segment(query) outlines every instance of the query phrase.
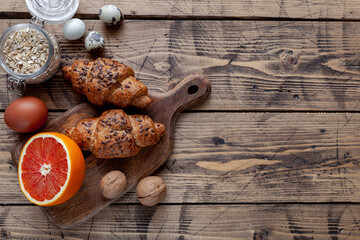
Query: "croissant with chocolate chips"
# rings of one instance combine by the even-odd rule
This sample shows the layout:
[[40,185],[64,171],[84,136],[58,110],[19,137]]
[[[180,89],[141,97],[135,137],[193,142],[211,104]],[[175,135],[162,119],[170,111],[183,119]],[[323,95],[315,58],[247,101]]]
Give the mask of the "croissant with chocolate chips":
[[71,128],[66,131],[66,135],[75,141],[81,149],[90,151],[98,158],[120,158],[129,157],[138,154],[142,147],[146,147],[156,144],[165,133],[165,126],[160,123],[154,123],[150,117],[146,115],[128,115],[120,109],[105,111],[99,118],[90,118],[79,121],[76,126]]
[[92,62],[80,61],[75,61],[72,66],[66,66],[62,68],[63,75],[66,79],[71,80],[74,89],[78,92],[87,96],[88,100],[95,105],[103,105],[106,103],[110,103],[122,108],[130,106],[134,106],[138,108],[144,108],[152,101],[148,96],[148,88],[134,77],[134,71],[129,67],[115,60],[103,58],[99,58]]

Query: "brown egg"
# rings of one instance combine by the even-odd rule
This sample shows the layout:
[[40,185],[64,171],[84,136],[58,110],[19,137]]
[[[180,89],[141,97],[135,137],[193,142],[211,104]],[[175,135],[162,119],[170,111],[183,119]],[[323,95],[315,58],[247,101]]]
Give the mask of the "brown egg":
[[40,129],[46,122],[48,117],[48,109],[46,105],[43,101],[38,98],[30,96],[25,96],[27,97],[22,97],[13,101],[6,109],[4,115],[4,119],[7,126],[17,132],[23,133],[27,133],[36,131]]

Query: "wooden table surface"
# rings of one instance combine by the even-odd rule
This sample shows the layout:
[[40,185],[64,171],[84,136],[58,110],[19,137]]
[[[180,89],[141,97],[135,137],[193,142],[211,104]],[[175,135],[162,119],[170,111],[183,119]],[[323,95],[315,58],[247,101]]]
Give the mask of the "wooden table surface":
[[[174,148],[166,164],[155,173],[167,182],[168,193],[163,202],[155,207],[140,206],[133,190],[87,222],[71,230],[58,230],[45,216],[40,208],[29,203],[18,187],[17,171],[11,160],[10,149],[20,137],[6,126],[3,120],[4,111],[10,102],[6,87],[7,73],[0,69],[0,164],[0,215],[1,239],[224,239],[295,239],[360,239],[360,3],[356,0],[144,0],[106,0],[98,1],[82,0],[76,16],[85,20],[87,31],[97,30],[105,37],[106,45],[104,56],[120,60],[134,69],[137,77],[152,91],[167,91],[189,74],[199,72],[205,74],[212,84],[212,93],[206,101],[182,113],[176,124]],[[28,86],[26,95],[37,96],[47,103],[51,119],[86,99],[72,90],[71,85],[58,73],[51,80],[35,86]],[[29,21],[30,16],[23,0],[2,0],[0,7],[0,33],[15,24]],[[67,41],[62,36],[62,26],[47,25],[46,29],[55,34],[62,48],[62,64],[68,64],[78,59],[91,59],[91,55],[85,51],[83,40]],[[122,26],[114,29],[105,27],[96,14],[103,4],[115,4],[124,12],[126,20]]]

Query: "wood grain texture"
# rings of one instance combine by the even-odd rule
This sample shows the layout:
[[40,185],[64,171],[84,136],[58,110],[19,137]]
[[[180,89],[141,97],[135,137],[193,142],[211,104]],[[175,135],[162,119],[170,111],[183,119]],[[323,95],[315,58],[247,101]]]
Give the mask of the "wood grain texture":
[[[134,69],[137,78],[143,82],[152,92],[165,92],[191,73],[202,72],[210,81],[213,87],[213,93],[207,101],[197,106],[192,110],[236,110],[267,111],[271,110],[312,111],[359,111],[360,65],[359,22],[314,22],[238,21],[126,21],[124,25],[116,31],[109,30],[99,21],[85,21],[88,29],[98,30],[105,37],[106,47],[104,55],[122,61]],[[79,103],[86,101],[85,97],[73,91],[70,83],[66,82],[59,72],[53,79],[40,85],[28,86],[27,94],[37,96],[44,100],[51,110],[66,110]],[[62,39],[61,27],[47,26],[57,36],[62,47],[62,64],[71,64],[77,59],[92,59],[83,46],[83,40],[69,41]],[[0,106],[2,110],[9,104],[5,84],[6,74],[0,69]],[[0,33],[10,26],[23,20],[0,20]]]
[[[0,239],[7,239],[249,239],[305,240],[310,239],[359,239],[360,192],[359,123],[359,96],[359,29],[360,9],[358,0],[251,0],[247,1],[229,0],[142,0],[104,1],[82,0],[76,16],[85,19],[97,19],[98,11],[103,4],[116,4],[126,16],[125,24],[117,29],[105,28],[100,21],[86,20],[87,31],[100,31],[106,41],[105,56],[117,59],[134,68],[137,77],[145,83],[151,91],[165,92],[190,73],[202,71],[210,80],[214,89],[211,98],[194,108],[195,112],[182,114],[176,126],[174,149],[168,161],[156,173],[164,178],[168,188],[168,194],[161,205],[150,209],[137,204],[134,188],[99,214],[74,230],[60,230],[50,223],[38,207],[30,205],[19,189],[16,169],[11,160],[10,150],[13,144],[23,136],[14,133],[5,126],[2,112],[9,103],[5,85],[6,74],[0,70]],[[71,85],[58,74],[51,81],[35,86],[29,86],[27,94],[38,96],[46,102],[50,110],[65,110],[87,100],[71,89]],[[0,10],[0,34],[11,25],[27,21],[30,17],[23,0],[2,0]],[[63,64],[68,64],[78,59],[92,59],[84,49],[83,40],[67,41],[62,38],[61,26],[47,26],[58,38],[63,49]],[[62,112],[50,112],[50,119],[59,116]],[[254,113],[218,112],[217,111],[254,111]],[[288,111],[292,113],[266,112],[268,111]],[[313,113],[297,113],[292,111],[308,111]],[[334,111],[338,113],[318,113],[323,111]],[[332,20],[328,21],[298,21],[303,20]],[[334,204],[324,204],[324,202],[343,202]],[[173,19],[194,19],[184,21]]]
[[[155,174],[163,177],[168,187],[168,193],[163,203],[247,203],[288,202],[359,202],[360,196],[360,113],[265,113],[183,113],[179,118],[175,127],[174,146],[172,153],[165,165]],[[16,169],[12,164],[9,151],[18,136],[6,127],[4,123],[0,120],[0,148],[1,152],[0,157],[0,202],[8,204],[24,204],[29,203],[19,190]],[[116,203],[137,203],[136,195],[133,188]]]
[[359,222],[360,205],[331,204],[313,205],[304,205],[300,204],[292,205],[285,204],[253,205],[185,205],[161,205],[149,208],[137,205],[112,205],[90,220],[73,230],[60,230],[51,225],[39,208],[34,206],[3,206],[0,210],[1,220],[1,239],[66,239],[164,239],[168,240],[189,239],[266,239],[287,240],[292,239],[296,240],[313,239],[325,240],[334,239],[341,239],[354,240],[360,238]]
[[[229,0],[150,0],[137,1],[127,0],[122,1],[114,0],[103,0],[99,1],[85,0],[81,0],[77,13],[78,17],[96,17],[100,8],[106,4],[112,4],[118,6],[126,16],[165,17],[189,17],[193,16],[210,17],[229,17],[252,18],[257,17],[286,18],[323,19],[360,19],[360,8],[357,0],[345,0],[341,1],[333,0],[309,0],[305,1],[299,0],[288,0],[284,1],[276,0],[251,0],[247,1]],[[1,17],[22,17],[29,16],[25,2],[21,0],[2,0],[1,13]]]
[[[154,122],[161,123],[165,126],[166,132],[154,146],[143,148],[137,155],[126,158],[103,159],[97,158],[91,154],[85,159],[86,165],[86,171],[84,180],[81,187],[71,199],[59,205],[43,208],[50,220],[58,227],[67,229],[72,228],[93,216],[108,206],[123,194],[135,187],[140,180],[152,174],[161,166],[166,162],[171,152],[173,144],[175,121],[182,110],[206,98],[211,93],[211,86],[208,80],[202,74],[190,75],[169,91],[165,93],[148,94],[152,101],[143,111],[135,111],[150,116]],[[44,126],[42,131],[47,132],[59,132],[63,134],[71,127],[74,127],[81,119],[97,117],[102,113],[92,104],[83,103],[76,106],[54,119],[50,121]],[[119,197],[112,199],[108,199],[104,198],[100,190],[99,184],[104,175],[113,170],[118,170],[125,174],[127,185],[125,190]],[[23,146],[27,143],[27,137],[23,141],[17,142],[11,152],[13,161],[17,166]],[[188,91],[194,87],[197,91]]]

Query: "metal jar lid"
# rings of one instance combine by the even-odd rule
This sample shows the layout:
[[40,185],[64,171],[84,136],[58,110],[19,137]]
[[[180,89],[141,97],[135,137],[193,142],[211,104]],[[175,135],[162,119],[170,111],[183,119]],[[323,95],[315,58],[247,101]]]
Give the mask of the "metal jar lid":
[[63,23],[72,18],[75,14],[78,8],[79,4],[79,0],[25,0],[29,11],[32,16],[37,18],[50,24],[58,24]]

